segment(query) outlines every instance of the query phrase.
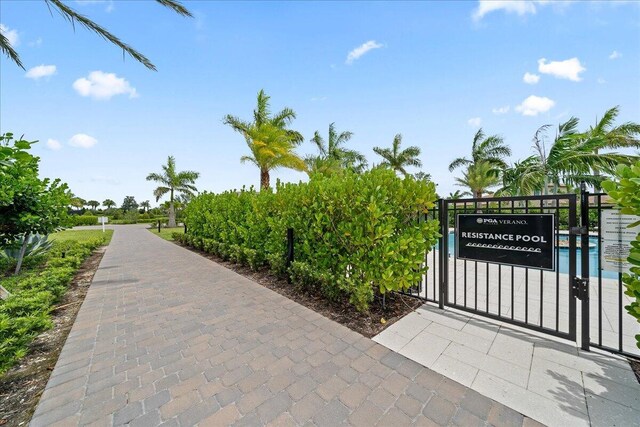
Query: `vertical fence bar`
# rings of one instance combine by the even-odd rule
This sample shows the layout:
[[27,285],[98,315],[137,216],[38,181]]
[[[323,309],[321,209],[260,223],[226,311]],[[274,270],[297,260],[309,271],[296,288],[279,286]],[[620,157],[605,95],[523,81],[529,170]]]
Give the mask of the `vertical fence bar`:
[[447,201],[443,199],[438,200],[439,205],[441,230],[440,247],[440,278],[439,301],[439,308],[444,309],[445,298],[447,294],[448,278],[448,221],[448,210]]
[[[294,233],[293,228],[287,228],[287,246],[286,263],[287,271],[294,260]],[[291,279],[290,274],[287,274],[288,282],[291,283]]]
[[598,194],[597,197],[598,202],[597,205],[597,216],[598,220],[597,224],[598,232],[598,302],[598,345],[602,346],[602,275],[602,264],[601,266],[602,253],[602,194]]
[[[576,235],[572,233],[569,233],[569,270],[568,274],[569,280],[568,287],[569,309],[569,339],[576,340],[576,296],[573,290],[573,281],[576,276]],[[576,218],[577,214],[576,205],[576,194],[572,194],[568,196],[569,208],[568,228],[570,230],[576,226]]]
[[589,193],[584,182],[581,185],[581,204],[580,208],[581,222],[581,276],[582,280],[586,282],[583,292],[581,303],[582,320],[581,331],[581,346],[582,350],[589,351],[590,337],[590,300],[589,269]]

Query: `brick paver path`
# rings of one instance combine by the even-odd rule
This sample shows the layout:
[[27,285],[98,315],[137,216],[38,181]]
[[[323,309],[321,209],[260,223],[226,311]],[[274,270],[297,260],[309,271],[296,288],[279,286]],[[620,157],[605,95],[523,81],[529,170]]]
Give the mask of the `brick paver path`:
[[432,371],[292,301],[194,253],[159,238],[139,226],[122,226],[117,228],[30,425],[34,426],[107,425],[155,426],[228,425],[304,425],[335,426],[349,424],[361,426],[438,425],[519,425],[533,423],[522,415]]

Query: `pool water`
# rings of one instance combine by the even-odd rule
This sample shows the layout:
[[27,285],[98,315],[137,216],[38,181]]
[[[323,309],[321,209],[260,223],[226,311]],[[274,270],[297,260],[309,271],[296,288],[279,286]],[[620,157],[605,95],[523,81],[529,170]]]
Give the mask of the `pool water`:
[[[598,277],[599,262],[598,251],[599,241],[597,237],[590,236],[589,239],[590,243],[589,256],[589,271],[591,277]],[[560,273],[568,273],[569,265],[569,249],[560,247],[559,250],[559,257],[557,267]],[[452,231],[449,235],[449,255],[454,258],[455,255],[455,241],[454,234]],[[581,263],[581,258],[580,241],[578,238],[578,242],[576,270],[577,274],[580,275]],[[602,278],[618,279],[618,272],[602,270]],[[560,235],[559,240],[564,241],[568,240],[568,235]]]

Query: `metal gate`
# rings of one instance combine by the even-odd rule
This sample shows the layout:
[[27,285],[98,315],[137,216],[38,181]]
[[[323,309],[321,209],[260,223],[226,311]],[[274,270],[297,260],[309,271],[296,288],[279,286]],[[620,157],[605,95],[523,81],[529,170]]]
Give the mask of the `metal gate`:
[[[588,258],[582,265],[581,275],[577,272],[578,238],[588,234],[588,222],[579,225],[577,196],[574,194],[531,196],[501,198],[440,199],[437,207],[427,214],[427,218],[440,219],[442,237],[436,247],[426,254],[425,263],[429,268],[421,283],[408,291],[410,295],[445,306],[571,340],[576,341],[578,317],[582,320],[582,348],[589,349],[589,315],[578,316],[576,300],[583,299],[582,309],[588,313]],[[535,214],[552,214],[555,244],[553,252],[555,271],[546,271],[542,269],[499,264],[495,262],[457,259],[455,243],[458,224],[456,218],[461,214],[500,214],[504,215]],[[588,239],[580,239],[580,245],[588,244]]]

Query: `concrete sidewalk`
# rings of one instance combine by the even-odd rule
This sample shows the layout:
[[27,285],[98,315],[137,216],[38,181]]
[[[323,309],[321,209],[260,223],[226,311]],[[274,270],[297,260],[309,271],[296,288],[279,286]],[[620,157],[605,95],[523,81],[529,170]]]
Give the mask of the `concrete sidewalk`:
[[629,365],[624,359],[597,352],[582,352],[574,343],[540,334],[504,323],[494,322],[479,316],[473,316],[447,309],[442,311],[433,305],[425,305],[397,322],[375,337],[375,341],[479,392],[549,426],[576,426],[583,425],[606,426],[640,426],[640,385]]
[[31,426],[110,425],[152,426],[231,425],[315,425],[319,426],[475,425],[517,426],[536,424],[518,412],[437,373],[211,261],[157,237],[140,226],[114,226],[116,230],[32,420]]

